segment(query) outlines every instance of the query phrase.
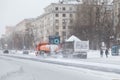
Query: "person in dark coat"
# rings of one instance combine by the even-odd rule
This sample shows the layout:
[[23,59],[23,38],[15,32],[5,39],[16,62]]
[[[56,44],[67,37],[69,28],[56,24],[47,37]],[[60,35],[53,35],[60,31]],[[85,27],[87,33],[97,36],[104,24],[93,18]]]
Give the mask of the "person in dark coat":
[[108,56],[109,52],[107,48],[105,51],[106,58],[108,58]]
[[101,48],[100,53],[101,57],[103,57],[103,50]]

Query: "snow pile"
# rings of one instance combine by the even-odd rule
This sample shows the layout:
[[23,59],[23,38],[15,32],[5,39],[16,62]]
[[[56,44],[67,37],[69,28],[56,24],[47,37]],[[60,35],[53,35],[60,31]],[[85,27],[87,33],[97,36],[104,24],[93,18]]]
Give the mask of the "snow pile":
[[100,58],[100,51],[98,50],[89,50],[87,54],[87,57],[90,58]]
[[[101,57],[100,54],[100,50],[89,50],[87,54],[87,57],[90,58],[100,58]],[[109,50],[109,54],[108,57],[112,57],[111,52],[111,50]],[[104,52],[103,55],[104,59],[106,56],[105,55],[105,51],[102,52]]]

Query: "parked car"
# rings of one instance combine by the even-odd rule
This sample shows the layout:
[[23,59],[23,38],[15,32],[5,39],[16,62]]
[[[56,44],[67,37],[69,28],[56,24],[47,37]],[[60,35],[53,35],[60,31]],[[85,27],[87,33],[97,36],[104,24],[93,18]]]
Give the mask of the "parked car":
[[9,54],[9,50],[4,50],[3,53],[8,54]]
[[23,53],[24,54],[29,54],[29,51],[28,50],[24,50]]

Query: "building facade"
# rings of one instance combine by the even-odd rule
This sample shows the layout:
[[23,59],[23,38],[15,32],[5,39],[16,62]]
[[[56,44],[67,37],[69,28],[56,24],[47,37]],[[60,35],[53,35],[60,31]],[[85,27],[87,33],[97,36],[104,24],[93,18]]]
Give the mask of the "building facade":
[[16,33],[17,32],[25,32],[26,29],[30,27],[31,27],[31,23],[35,20],[32,18],[28,19],[25,19],[20,22],[16,25],[14,29]]
[[77,7],[77,4],[71,4],[57,3],[53,3],[49,5],[45,8],[44,9],[45,13],[37,18],[33,23],[32,21],[32,26],[33,24],[36,28],[37,30],[37,34],[39,35],[36,35],[38,39],[36,40],[44,41],[48,41],[48,37],[51,36],[60,36],[61,42],[62,42],[70,36],[73,34],[70,34],[70,32],[73,26],[72,25],[75,18],[76,11]]

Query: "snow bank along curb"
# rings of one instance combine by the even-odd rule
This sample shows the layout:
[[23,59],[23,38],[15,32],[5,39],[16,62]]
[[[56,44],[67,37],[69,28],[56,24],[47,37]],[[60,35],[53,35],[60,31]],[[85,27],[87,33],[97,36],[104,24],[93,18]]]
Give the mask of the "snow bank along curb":
[[3,55],[6,56],[15,58],[22,59],[31,60],[40,62],[49,63],[61,65],[66,66],[70,66],[74,67],[83,68],[94,70],[102,71],[106,72],[110,72],[120,74],[120,65],[108,64],[101,63],[89,62],[80,61],[78,62],[64,61],[60,60],[62,61],[55,59],[47,59],[41,58],[43,59],[39,58],[35,57],[37,58],[34,57],[29,57],[19,56],[15,55],[17,56],[13,55]]

